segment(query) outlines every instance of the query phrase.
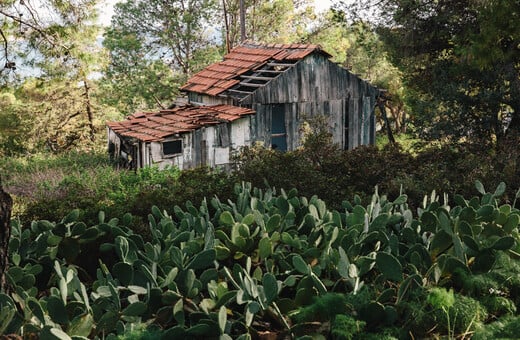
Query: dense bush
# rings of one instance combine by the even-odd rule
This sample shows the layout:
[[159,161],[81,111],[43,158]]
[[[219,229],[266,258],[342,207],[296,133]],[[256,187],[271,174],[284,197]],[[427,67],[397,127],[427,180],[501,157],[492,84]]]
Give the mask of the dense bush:
[[20,216],[24,222],[41,219],[53,220],[75,208],[80,209],[80,215],[86,222],[95,223],[98,211],[103,209],[108,217],[115,217],[131,211],[134,216],[134,227],[141,228],[145,225],[148,212],[153,205],[169,211],[176,205],[181,205],[188,200],[197,206],[205,197],[210,198],[217,195],[226,201],[231,196],[233,184],[242,181],[247,181],[260,188],[297,188],[300,194],[309,197],[316,195],[323,199],[331,208],[340,209],[342,200],[357,195],[367,204],[370,199],[372,190],[376,186],[392,198],[398,197],[402,191],[406,191],[412,206],[433,190],[442,188],[452,203],[456,194],[469,197],[478,193],[473,184],[479,179],[485,188],[496,187],[501,182],[507,183],[507,189],[503,197],[505,202],[514,203],[515,190],[520,188],[520,151],[517,138],[505,139],[494,145],[474,143],[462,143],[451,145],[431,145],[411,152],[389,144],[379,148],[375,146],[362,146],[350,151],[341,150],[331,143],[331,137],[328,133],[318,130],[307,136],[301,149],[284,153],[258,147],[246,148],[236,157],[234,172],[228,173],[202,168],[181,172],[172,168],[162,171],[155,168],[141,169],[137,171],[117,170],[104,154],[68,154],[46,158],[42,156],[25,159],[8,159],[0,161],[4,185],[15,197],[15,215]]
[[224,199],[231,197],[234,181],[229,174],[204,168],[200,168],[182,172],[172,167],[160,170],[156,167],[149,167],[135,171],[116,168],[104,154],[80,154],[72,153],[57,156],[10,159],[3,160],[0,165],[4,187],[15,199],[14,215],[20,217],[23,223],[29,223],[33,220],[55,220],[65,215],[73,209],[78,209],[82,220],[90,224],[96,223],[98,212],[102,209],[108,218],[121,216],[127,212],[132,212],[133,218],[132,225],[136,228],[141,228],[146,225],[147,215],[153,205],[170,211],[176,205],[182,205],[188,200],[198,204],[206,197],[210,198],[217,194]]
[[[79,209],[81,218],[88,223],[96,223],[98,211],[103,210],[110,218],[120,216],[129,211],[136,203],[142,193],[161,188],[170,187],[176,183],[180,173],[176,168],[169,168],[161,171],[157,168],[146,168],[136,171],[118,170],[109,165],[102,167],[98,167],[68,174],[64,174],[59,181],[54,184],[43,182],[38,186],[37,191],[32,194],[32,199],[28,201],[21,217],[25,223],[35,219],[55,220],[58,216],[63,216],[73,209]],[[140,224],[136,220],[136,225]],[[146,207],[150,209],[151,205]]]
[[316,194],[327,202],[332,208],[339,208],[343,198],[358,195],[366,201],[370,198],[370,191],[376,186],[391,197],[397,197],[403,190],[407,192],[411,202],[420,202],[424,195],[442,187],[450,200],[457,194],[468,197],[477,194],[474,185],[475,181],[480,180],[486,188],[498,186],[501,181],[509,184],[503,200],[513,203],[516,192],[520,186],[520,142],[517,138],[505,139],[495,145],[476,143],[461,143],[446,145],[432,145],[414,152],[404,151],[397,145],[386,144],[382,149],[374,146],[362,146],[350,151],[344,151],[331,146],[330,139],[322,138],[310,145],[305,143],[303,148],[292,152],[282,153],[261,148],[245,148],[236,160],[236,171],[235,175],[238,179],[248,181],[259,187],[297,188],[303,195],[311,196]]

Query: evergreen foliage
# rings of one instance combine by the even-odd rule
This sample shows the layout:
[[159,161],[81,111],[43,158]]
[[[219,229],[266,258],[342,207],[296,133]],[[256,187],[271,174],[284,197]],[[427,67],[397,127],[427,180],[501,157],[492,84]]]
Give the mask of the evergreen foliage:
[[[517,1],[482,1],[462,0],[420,1],[398,0],[360,0],[339,6],[351,20],[371,21],[382,39],[393,63],[402,73],[406,88],[404,98],[409,107],[416,132],[423,137],[438,140],[466,138],[480,138],[490,140],[503,137],[506,127],[514,134],[518,134],[520,117],[519,94],[520,88],[518,44],[520,40],[520,30],[513,24],[520,13],[520,7]],[[371,11],[373,15],[367,15],[365,11]]]
[[365,324],[363,321],[360,321],[346,315],[337,315],[334,320],[331,326],[331,335],[332,339],[337,340],[349,340],[358,339],[360,335],[363,331]]

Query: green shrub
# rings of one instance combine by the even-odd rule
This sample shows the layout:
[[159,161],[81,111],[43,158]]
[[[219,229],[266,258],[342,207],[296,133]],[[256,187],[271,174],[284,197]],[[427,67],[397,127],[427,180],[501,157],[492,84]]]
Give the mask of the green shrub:
[[123,334],[117,337],[118,340],[156,340],[161,339],[162,332],[159,328],[155,327],[145,327],[145,325],[138,325],[134,326],[132,325],[131,329],[127,331]]
[[[455,288],[462,291],[467,295],[480,300],[487,308],[489,303],[489,313],[496,315],[508,314],[513,309],[520,307],[520,262],[516,259],[510,257],[504,254],[497,254],[497,259],[496,264],[493,270],[489,272],[478,274],[471,274],[467,272],[456,270],[452,278],[452,282]],[[507,299],[507,302],[502,299],[495,300],[494,297],[502,297]]]
[[452,325],[454,334],[466,334],[467,332],[471,332],[477,328],[479,324],[483,322],[487,317],[487,310],[482,306],[478,300],[473,299],[473,298],[458,294],[456,297],[454,305],[449,309],[449,314],[453,319],[454,321]]
[[[250,182],[257,187],[297,188],[301,194],[310,197],[316,194],[333,208],[340,209],[339,202],[348,197],[358,195],[367,203],[375,186],[392,198],[398,197],[402,191],[407,193],[412,208],[418,208],[413,205],[421,201],[423,197],[440,188],[452,199],[456,193],[469,198],[477,194],[474,184],[476,180],[481,180],[485,188],[496,188],[500,182],[505,182],[508,186],[503,198],[505,202],[514,202],[517,191],[520,187],[520,151],[516,146],[520,143],[518,139],[505,139],[495,146],[477,141],[464,143],[433,145],[414,151],[405,151],[397,145],[386,144],[382,149],[374,146],[361,146],[349,151],[340,150],[330,143],[330,139],[318,135],[298,150],[283,153],[259,147],[245,148],[235,160],[235,174],[238,179]],[[516,199],[517,207],[520,206],[520,199]]]
[[337,315],[347,313],[348,309],[345,294],[328,293],[324,295],[316,297],[311,305],[301,308],[298,314],[294,315],[293,318],[298,322],[321,321],[321,322],[334,320]]
[[518,339],[520,332],[520,316],[506,316],[490,323],[483,325],[477,329],[473,335],[472,339],[476,340],[499,339]]
[[487,312],[495,317],[500,317],[506,315],[513,315],[517,312],[517,308],[514,303],[514,302],[507,298],[502,296],[491,295],[485,297],[480,300],[481,304],[486,308]]
[[487,311],[477,300],[463,295],[450,293],[443,288],[433,287],[425,296],[426,303],[417,303],[408,305],[414,318],[410,320],[407,329],[415,336],[423,337],[428,335],[435,334],[449,335],[454,336],[471,332],[478,328],[487,318]]
[[401,336],[402,330],[398,328],[384,328],[382,329],[377,331],[377,333],[375,332],[366,332],[362,334],[360,334],[354,339],[359,340],[396,340],[405,338],[409,335],[408,334],[402,335]]
[[359,339],[360,334],[362,334],[364,330],[365,326],[365,322],[361,321],[355,319],[350,316],[339,314],[334,319],[331,326],[331,338],[335,340],[348,340]]

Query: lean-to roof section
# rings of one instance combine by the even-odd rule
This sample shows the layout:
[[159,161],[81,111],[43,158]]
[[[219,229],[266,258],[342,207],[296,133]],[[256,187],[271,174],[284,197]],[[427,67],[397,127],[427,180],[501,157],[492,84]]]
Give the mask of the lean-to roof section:
[[252,109],[245,108],[228,105],[202,106],[195,106],[187,105],[172,109],[157,111],[159,112],[142,112],[133,114],[127,117],[125,121],[108,122],[107,126],[120,136],[134,138],[146,142],[151,142],[160,141],[172,135],[186,133],[196,130],[203,127],[227,122],[231,122],[245,116],[250,115],[255,113]]

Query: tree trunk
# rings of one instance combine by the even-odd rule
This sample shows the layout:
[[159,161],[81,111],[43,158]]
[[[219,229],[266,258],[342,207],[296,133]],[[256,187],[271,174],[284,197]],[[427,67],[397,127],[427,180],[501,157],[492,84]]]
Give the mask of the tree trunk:
[[245,10],[245,0],[240,0],[240,25],[241,39],[241,43],[243,43],[246,39],[246,26],[245,19],[246,21]]
[[381,97],[377,99],[377,104],[381,112],[387,130],[387,134],[389,141],[391,144],[395,144],[395,140],[392,131],[386,112],[385,105],[385,99]]
[[226,0],[223,0],[222,2],[224,14],[225,29],[226,35],[226,50],[228,54],[230,52],[232,48],[230,40],[230,31],[228,17],[228,13],[226,4]]
[[83,80],[85,93],[84,92],[86,103],[86,110],[87,116],[90,132],[90,138],[93,143],[95,139],[94,116],[93,118],[92,106],[90,96],[90,87],[88,86],[87,79],[85,76]]
[[0,291],[5,293],[8,289],[6,278],[6,274],[8,267],[9,262],[8,259],[8,248],[10,237],[11,229],[10,224],[12,204],[13,204],[12,200],[9,194],[4,191],[0,181]]

